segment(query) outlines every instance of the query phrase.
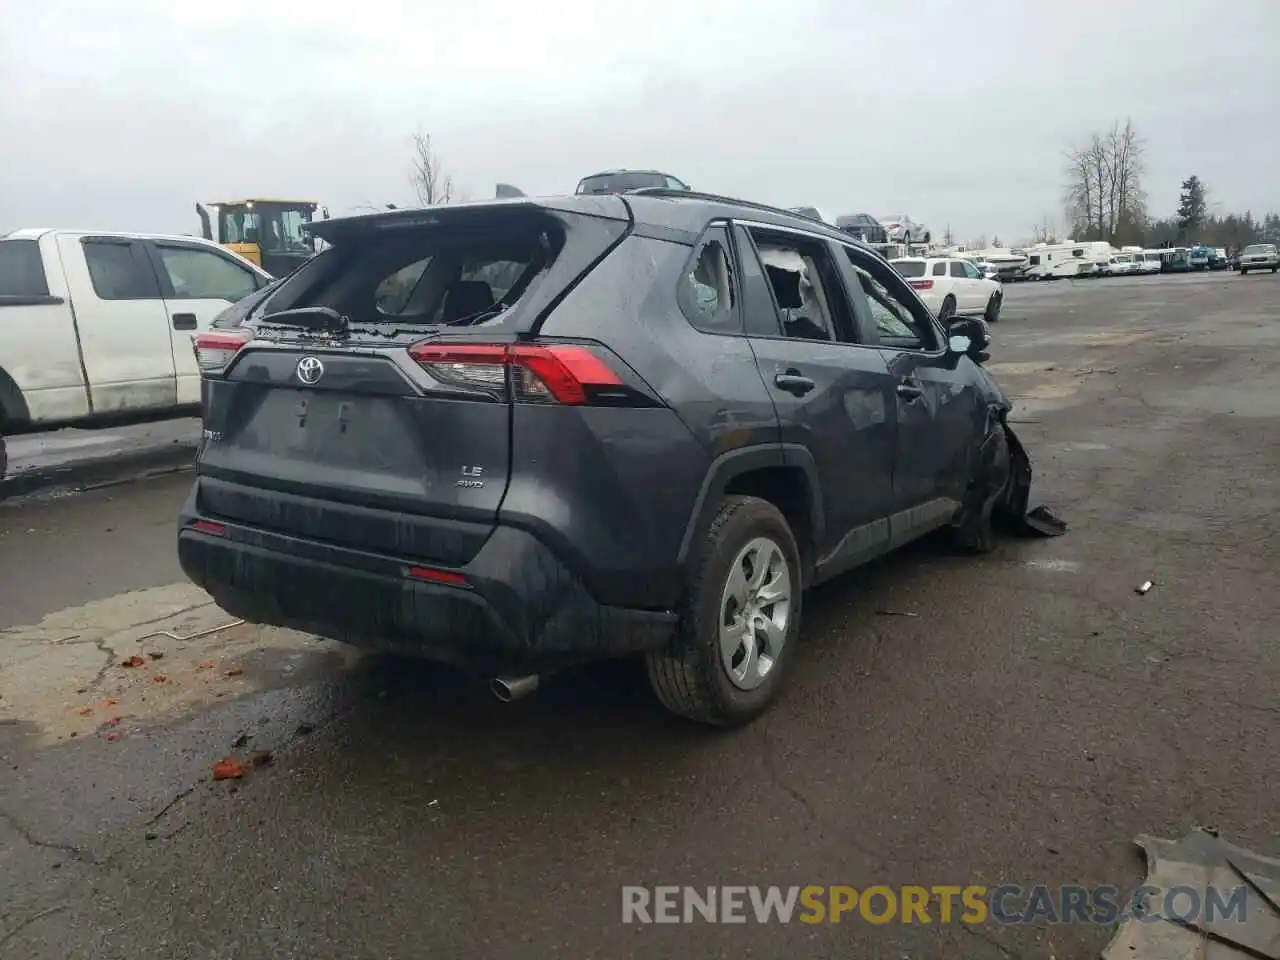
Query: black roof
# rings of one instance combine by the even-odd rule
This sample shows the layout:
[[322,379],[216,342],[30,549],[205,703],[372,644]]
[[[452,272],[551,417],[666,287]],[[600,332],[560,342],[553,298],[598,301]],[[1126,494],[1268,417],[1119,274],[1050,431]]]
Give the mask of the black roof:
[[411,209],[399,209],[307,223],[303,229],[328,241],[339,233],[375,231],[420,225],[444,225],[453,220],[464,220],[488,211],[547,210],[577,213],[613,219],[634,219],[637,223],[663,227],[696,235],[713,219],[746,219],[764,224],[801,230],[845,243],[859,243],[856,239],[832,226],[787,210],[751,201],[694,191],[662,188],[645,188],[623,194],[504,198]]

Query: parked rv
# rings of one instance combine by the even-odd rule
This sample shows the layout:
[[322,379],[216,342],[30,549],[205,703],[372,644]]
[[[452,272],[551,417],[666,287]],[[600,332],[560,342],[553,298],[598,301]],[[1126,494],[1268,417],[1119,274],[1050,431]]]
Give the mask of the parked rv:
[[1154,249],[1141,250],[1141,253],[1134,255],[1140,257],[1138,265],[1138,272],[1145,275],[1154,274],[1159,274],[1162,270],[1162,251]]
[[973,250],[965,250],[957,255],[985,263],[995,269],[1001,282],[1022,279],[1029,268],[1029,256],[1025,250],[1016,248],[993,247]]
[[1097,266],[1087,243],[1070,242],[1055,244],[1040,243],[1026,249],[1029,263],[1027,274],[1028,279],[1049,280],[1068,278],[1075,279],[1094,276]]
[[1134,254],[1121,252],[1113,255],[1099,270],[1100,275],[1110,277],[1131,275],[1137,272],[1137,262]]
[[1186,247],[1175,247],[1173,248],[1165,248],[1160,250],[1161,260],[1161,273],[1167,273],[1189,272],[1191,268],[1190,249]]

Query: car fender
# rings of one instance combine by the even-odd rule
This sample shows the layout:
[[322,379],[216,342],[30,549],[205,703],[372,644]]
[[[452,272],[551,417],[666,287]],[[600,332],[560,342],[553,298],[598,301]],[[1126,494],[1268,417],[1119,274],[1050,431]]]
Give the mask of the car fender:
[[686,563],[696,537],[710,522],[729,485],[735,478],[757,470],[780,467],[798,468],[805,474],[811,533],[815,543],[820,542],[825,523],[816,463],[810,451],[801,445],[777,443],[746,446],[722,453],[712,461],[700,487],[688,520],[679,550],[678,563]]

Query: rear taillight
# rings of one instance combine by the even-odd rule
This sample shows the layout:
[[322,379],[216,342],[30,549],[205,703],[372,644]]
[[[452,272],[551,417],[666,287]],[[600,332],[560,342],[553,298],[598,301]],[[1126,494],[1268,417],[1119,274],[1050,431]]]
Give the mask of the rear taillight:
[[443,383],[487,393],[502,399],[511,398],[517,401],[585,405],[592,402],[594,393],[611,388],[630,390],[617,373],[586,347],[566,344],[544,346],[524,344],[446,344],[422,343],[409,347],[409,354],[436,379]]
[[220,331],[208,331],[198,333],[193,336],[193,345],[198,369],[202,374],[223,372],[239,351],[249,341],[249,336],[242,332]]
[[917,280],[910,280],[909,283],[911,287],[917,290],[931,290],[934,284],[934,281],[930,279],[919,279]]

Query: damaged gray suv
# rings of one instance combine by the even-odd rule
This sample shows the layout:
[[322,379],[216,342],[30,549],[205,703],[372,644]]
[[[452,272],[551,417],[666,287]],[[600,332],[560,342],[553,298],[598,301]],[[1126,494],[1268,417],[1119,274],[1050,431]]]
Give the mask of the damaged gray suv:
[[887,261],[839,230],[780,210],[685,190],[648,190],[624,195],[502,200],[331,220],[310,226],[329,247],[267,291],[237,305],[194,341],[203,381],[204,439],[177,538],[182,569],[231,615],[373,648],[411,652],[483,672],[505,699],[530,689],[549,671],[602,658],[640,656],[659,700],[679,715],[720,726],[747,722],[773,702],[796,655],[804,591],[932,530],[948,526],[963,547],[980,551],[993,546],[993,523],[1025,513],[1031,468],[1006,419],[1010,404],[982,367],[988,335],[981,320],[959,319],[946,331]]

